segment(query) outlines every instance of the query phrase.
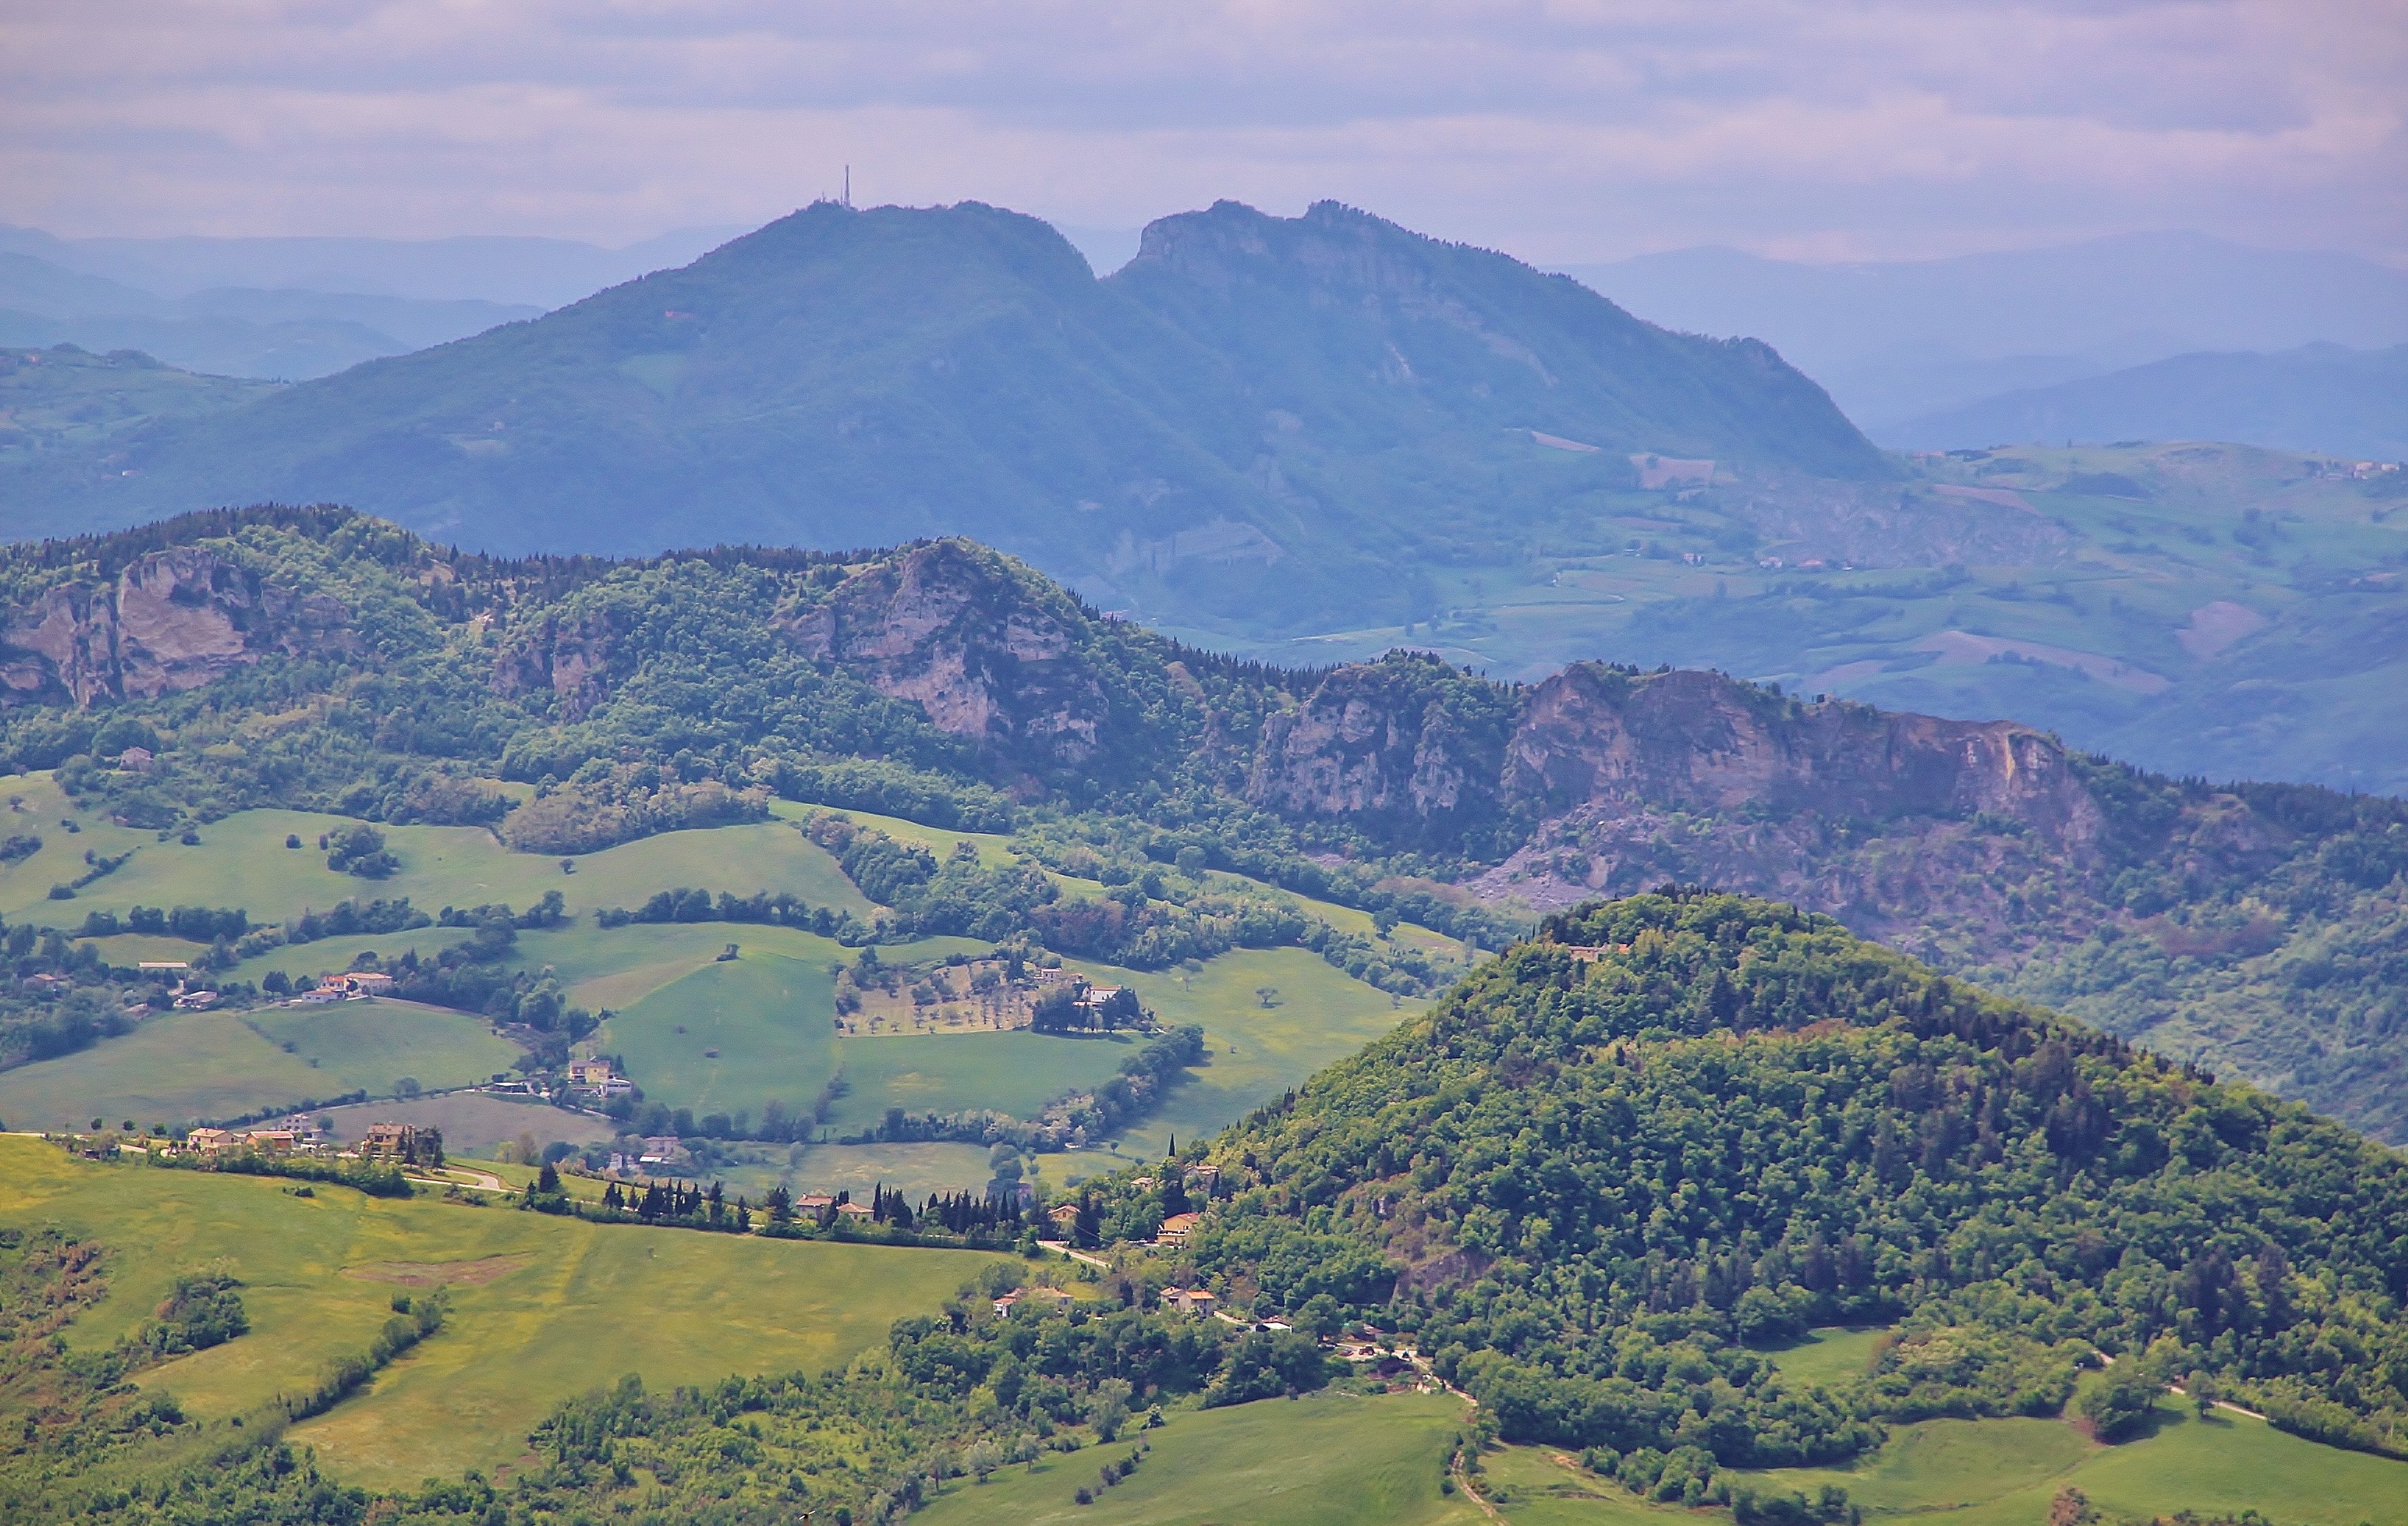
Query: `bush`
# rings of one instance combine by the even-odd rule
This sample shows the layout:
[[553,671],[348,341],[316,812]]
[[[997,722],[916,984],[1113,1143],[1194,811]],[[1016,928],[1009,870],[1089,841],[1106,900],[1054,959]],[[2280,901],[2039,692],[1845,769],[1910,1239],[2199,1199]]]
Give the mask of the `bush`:
[[2161,1385],[2136,1359],[2128,1358],[2110,1367],[2102,1381],[2081,1398],[2079,1408],[2100,1440],[2115,1444],[2141,1434],[2150,1421]]

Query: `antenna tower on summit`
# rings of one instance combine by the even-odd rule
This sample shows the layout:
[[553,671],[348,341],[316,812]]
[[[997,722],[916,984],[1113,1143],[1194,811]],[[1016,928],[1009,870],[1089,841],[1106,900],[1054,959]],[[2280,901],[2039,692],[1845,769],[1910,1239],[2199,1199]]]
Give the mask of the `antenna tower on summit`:
[[853,200],[850,189],[850,166],[848,163],[844,167],[843,187],[843,205],[850,210],[853,207]]

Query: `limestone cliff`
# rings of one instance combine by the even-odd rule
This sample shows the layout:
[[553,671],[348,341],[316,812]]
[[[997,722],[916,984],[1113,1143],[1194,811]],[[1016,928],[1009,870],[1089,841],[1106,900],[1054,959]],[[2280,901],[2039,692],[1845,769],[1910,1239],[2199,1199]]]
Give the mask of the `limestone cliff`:
[[284,588],[208,549],[182,545],[136,557],[111,582],[82,580],[58,583],[9,614],[0,636],[0,704],[64,703],[83,708],[104,700],[150,698],[194,688],[274,653],[293,655],[357,650],[344,607],[332,597]]
[[932,724],[1008,765],[1046,774],[1075,768],[1099,752],[1110,709],[1103,685],[1081,653],[1078,628],[1084,616],[1058,589],[1029,583],[997,554],[961,541],[941,540],[917,546],[899,556],[882,558],[846,579],[825,601],[793,621],[791,632],[811,656],[857,672],[882,695],[918,703]]
[[1335,670],[1300,704],[1268,723],[1247,787],[1253,801],[1291,815],[1355,824],[1393,840],[1403,825],[1502,862],[1471,884],[1478,894],[1551,907],[1676,880],[1748,890],[1847,916],[1856,926],[1911,941],[1929,936],[1939,905],[1993,946],[2008,922],[2028,923],[2024,900],[2037,879],[2058,885],[2075,900],[2108,822],[2102,806],[2059,741],[2028,727],[1892,713],[1848,702],[1807,704],[1713,673],[1577,665],[1526,691],[1481,684],[1427,659],[1393,658]]

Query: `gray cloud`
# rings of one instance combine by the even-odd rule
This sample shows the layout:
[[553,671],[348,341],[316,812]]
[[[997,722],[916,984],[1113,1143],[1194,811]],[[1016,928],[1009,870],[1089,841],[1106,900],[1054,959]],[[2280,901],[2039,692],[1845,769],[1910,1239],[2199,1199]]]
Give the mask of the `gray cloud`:
[[879,5],[424,0],[0,0],[0,217],[72,233],[542,233],[624,240],[677,223],[761,220],[835,188],[846,162],[875,200],[986,199],[1090,225],[1122,225],[1228,194],[1283,210],[1332,194],[1432,231],[1565,263],[1703,241],[1832,257],[1929,254],[2176,224],[2267,244],[2335,246],[2408,263],[2408,112],[2396,84],[2408,62],[2408,10],[2366,0],[1729,0],[1726,4],[1312,0],[1118,6],[933,0]]

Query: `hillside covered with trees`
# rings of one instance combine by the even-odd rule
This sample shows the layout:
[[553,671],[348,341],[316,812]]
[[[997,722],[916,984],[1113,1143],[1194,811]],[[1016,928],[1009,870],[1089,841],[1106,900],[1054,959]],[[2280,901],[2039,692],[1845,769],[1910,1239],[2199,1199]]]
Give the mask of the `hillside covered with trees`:
[[[1193,1267],[1238,1298],[1326,1323],[1354,1316],[1402,1329],[1514,1439],[1579,1448],[1651,1490],[1731,1469],[1838,1461],[1873,1445],[1885,1424],[1939,1416],[2055,1415],[2084,1368],[2114,1363],[2088,1418],[2111,1439],[2169,1382],[2234,1399],[2312,1438],[2393,1455],[2408,1454],[2408,1360],[2400,1311],[2408,1291],[2408,1169],[2396,1156],[2293,1105],[1931,972],[1820,917],[1742,898],[1670,890],[1583,909],[1477,973],[1434,1011],[1189,1155],[1218,1167],[1219,1202],[1188,1245]],[[1829,1388],[1784,1380],[1762,1351],[1812,1327],[1844,1322],[1895,1327],[1869,1376]],[[1102,1210],[1141,1231],[1159,1197],[1123,1182]]]

